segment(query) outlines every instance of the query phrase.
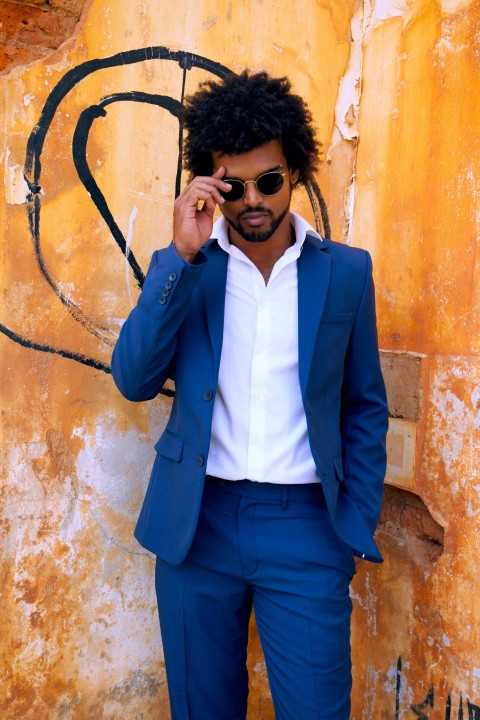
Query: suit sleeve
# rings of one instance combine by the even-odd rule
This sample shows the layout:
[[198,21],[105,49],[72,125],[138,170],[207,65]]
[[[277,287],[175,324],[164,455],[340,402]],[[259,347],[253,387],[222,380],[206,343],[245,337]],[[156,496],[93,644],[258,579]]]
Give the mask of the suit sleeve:
[[156,251],[153,255],[137,305],[131,312],[122,328],[112,356],[112,373],[114,381],[121,393],[128,399],[134,401],[142,401],[151,399],[159,393],[170,374],[170,366],[176,350],[178,331],[188,311],[193,291],[202,276],[207,261],[202,252],[198,254],[194,264],[190,264],[181,259],[172,244],[168,248]]
[[370,255],[366,252],[366,266],[364,286],[353,326],[345,361],[341,409],[341,433],[345,490],[361,512],[372,534],[377,526],[381,509],[386,462],[386,434],[388,427],[388,411],[385,387],[380,365],[376,324],[375,297]]

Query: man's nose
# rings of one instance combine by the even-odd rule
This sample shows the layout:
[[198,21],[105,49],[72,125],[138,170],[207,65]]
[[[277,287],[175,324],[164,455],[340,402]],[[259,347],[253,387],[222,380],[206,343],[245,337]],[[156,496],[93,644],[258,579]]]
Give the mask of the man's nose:
[[244,204],[248,206],[255,206],[261,204],[263,200],[263,197],[257,188],[254,180],[250,180],[245,182],[245,192],[243,198]]

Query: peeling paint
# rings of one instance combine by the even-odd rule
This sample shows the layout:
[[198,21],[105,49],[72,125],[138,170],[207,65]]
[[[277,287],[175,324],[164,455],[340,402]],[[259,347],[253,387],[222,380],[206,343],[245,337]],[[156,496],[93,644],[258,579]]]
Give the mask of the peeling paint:
[[446,15],[453,15],[473,5],[477,0],[441,0],[440,3],[442,13]]
[[11,155],[11,151],[7,146],[6,153],[6,158],[4,180],[4,185],[5,199],[8,204],[15,205],[25,204],[27,200],[30,191],[23,175],[23,167],[18,164],[9,165],[9,160]]
[[209,30],[217,21],[217,16],[213,15],[208,18],[202,23],[202,28],[205,30]]
[[126,246],[127,250],[125,256],[125,263],[126,283],[128,291],[130,302],[131,307],[133,308],[135,304],[136,300],[134,300],[132,293],[131,280],[130,267],[128,261],[128,257],[133,235],[133,227],[134,223],[138,210],[136,205],[134,205],[131,212],[129,217],[128,228],[126,239]]
[[340,133],[340,137],[335,134],[330,145],[334,146],[342,138],[348,142],[358,138],[358,117],[361,87],[363,48],[363,42],[369,3],[362,3],[358,7],[351,21],[351,31],[352,39],[348,67],[340,82],[335,111],[335,120],[336,130]]

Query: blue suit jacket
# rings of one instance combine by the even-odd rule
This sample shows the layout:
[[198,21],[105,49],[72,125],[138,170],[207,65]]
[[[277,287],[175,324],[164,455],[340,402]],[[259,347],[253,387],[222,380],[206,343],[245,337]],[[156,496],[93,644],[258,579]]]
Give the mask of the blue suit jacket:
[[[155,446],[157,454],[135,534],[141,544],[171,564],[180,564],[189,550],[197,524],[202,497],[222,343],[227,254],[211,239],[198,255],[194,264],[184,263],[172,246],[154,253],[139,300],[123,327],[112,357],[113,378],[122,394],[133,402],[155,398],[169,377],[175,381],[175,397],[166,429]],[[357,554],[373,561],[382,561],[373,537],[380,513],[386,460],[385,442],[388,420],[385,390],[379,362],[371,262],[368,252],[308,235],[298,262],[299,379],[308,427],[311,450],[324,491],[327,506],[338,536]]]

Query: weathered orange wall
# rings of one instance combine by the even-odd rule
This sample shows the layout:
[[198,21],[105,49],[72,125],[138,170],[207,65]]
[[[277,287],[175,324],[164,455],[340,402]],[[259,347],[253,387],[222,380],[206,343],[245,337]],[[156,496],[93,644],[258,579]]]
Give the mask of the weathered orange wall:
[[[168,719],[168,706],[153,588],[153,560],[131,537],[153,456],[152,444],[166,422],[169,399],[133,406],[118,395],[107,372],[112,343],[139,290],[132,272],[80,180],[72,158],[72,139],[81,113],[108,95],[133,91],[181,98],[183,73],[177,62],[144,58],[134,63],[95,70],[74,82],[49,123],[41,156],[40,188],[27,188],[23,176],[28,138],[64,77],[83,63],[125,51],[159,46],[195,53],[236,71],[248,66],[290,76],[296,90],[307,98],[317,122],[326,159],[317,178],[327,203],[334,238],[370,249],[375,263],[380,337],[393,412],[388,480],[402,489],[389,492],[378,537],[386,558],[382,567],[364,566],[352,584],[354,683],[352,719],[361,720],[419,717],[458,720],[460,704],[466,717],[480,705],[480,603],[476,586],[479,551],[480,484],[477,477],[480,418],[478,243],[480,210],[479,135],[480,3],[456,0],[282,2],[277,1],[169,3],[89,0],[72,38],[52,54],[0,76],[3,196],[0,219],[2,305],[1,309],[2,477],[0,504],[2,608],[0,718]],[[178,123],[165,109],[126,101],[108,105],[105,116],[94,120],[87,142],[87,162],[117,223],[144,272],[153,249],[169,243],[178,149]],[[252,686],[249,720],[274,718],[261,653],[253,627],[250,663]],[[186,93],[211,73],[194,67],[186,72]],[[315,219],[307,196],[297,195],[294,207]],[[27,211],[40,228],[29,228]]]
[[356,717],[393,717],[395,694],[398,717],[412,717],[422,712],[429,718],[480,718],[480,603],[478,590],[480,486],[478,475],[480,440],[479,293],[480,167],[480,136],[478,131],[480,51],[480,2],[415,2],[381,23],[373,18],[365,35],[359,127],[353,242],[370,248],[375,256],[380,344],[394,355],[406,352],[419,356],[423,375],[418,383],[419,411],[412,429],[416,436],[413,476],[409,485],[422,499],[435,519],[444,529],[444,553],[434,564],[425,560],[419,548],[409,553],[404,538],[395,540],[383,524],[378,537],[385,547],[385,566],[362,573],[355,586],[358,597],[354,638],[356,647],[368,647],[368,663],[363,663],[360,697],[355,697]]

